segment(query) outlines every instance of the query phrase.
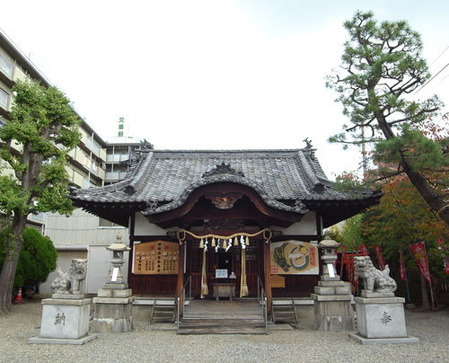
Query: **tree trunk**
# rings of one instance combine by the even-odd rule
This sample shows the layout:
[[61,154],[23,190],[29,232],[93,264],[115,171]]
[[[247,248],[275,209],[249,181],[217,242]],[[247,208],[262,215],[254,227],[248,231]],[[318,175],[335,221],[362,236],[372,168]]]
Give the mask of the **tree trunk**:
[[420,271],[420,283],[421,291],[422,301],[421,305],[422,309],[429,310],[431,307],[429,298],[428,287],[427,288],[428,282]]
[[[405,173],[422,197],[426,203],[437,215],[445,224],[449,226],[449,204],[444,199],[442,195],[437,192],[419,172],[413,170],[411,165],[401,152],[401,158],[400,163]],[[387,140],[392,139],[396,137],[383,114],[376,114],[375,116],[382,132]]]
[[405,161],[401,163],[404,170],[411,182],[415,187],[423,198],[429,207],[436,213],[439,218],[449,226],[449,204],[444,200],[442,195],[438,193],[429,185],[427,181],[420,173],[413,171],[409,164]]
[[23,235],[26,222],[26,216],[18,213],[13,217],[12,230],[12,234],[8,249],[7,249],[3,266],[0,277],[0,313],[8,313],[11,311],[12,301],[12,294],[14,286],[14,282],[20,253],[23,243]]

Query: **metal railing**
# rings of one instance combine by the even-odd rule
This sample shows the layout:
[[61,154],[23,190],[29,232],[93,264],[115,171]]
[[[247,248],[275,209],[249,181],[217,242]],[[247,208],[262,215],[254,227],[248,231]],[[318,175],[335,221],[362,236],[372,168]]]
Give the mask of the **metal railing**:
[[[176,310],[176,314],[177,314],[176,318],[177,332],[179,334],[180,321],[181,315],[181,303],[183,306],[183,314],[186,307],[186,303],[185,305],[186,297],[186,291],[188,291],[188,293],[187,298],[190,299],[192,298],[191,289],[192,291],[191,282],[191,276],[189,276],[186,280],[183,286],[183,288],[181,294],[175,298]],[[182,296],[182,300],[181,302],[181,298]],[[188,290],[187,289],[188,286]]]
[[265,321],[265,333],[268,334],[268,324],[267,303],[267,298],[265,294],[265,292],[262,281],[261,282],[260,276],[258,276],[257,281],[257,293],[258,299],[262,307],[262,313],[264,317]]

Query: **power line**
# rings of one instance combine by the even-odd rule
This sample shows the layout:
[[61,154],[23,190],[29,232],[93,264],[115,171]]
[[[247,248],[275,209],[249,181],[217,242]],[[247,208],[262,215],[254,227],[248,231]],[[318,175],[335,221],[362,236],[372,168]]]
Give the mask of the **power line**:
[[434,79],[445,69],[449,66],[449,63],[447,63],[443,68],[432,77],[423,85],[414,93],[417,94],[419,92],[426,86]]
[[430,65],[434,64],[449,48],[449,46],[447,46],[442,52],[441,54],[436,57]]

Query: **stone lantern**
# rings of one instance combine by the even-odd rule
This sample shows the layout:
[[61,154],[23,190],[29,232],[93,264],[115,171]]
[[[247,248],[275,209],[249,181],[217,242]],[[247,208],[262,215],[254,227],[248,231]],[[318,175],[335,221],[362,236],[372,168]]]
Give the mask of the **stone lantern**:
[[339,275],[335,272],[334,264],[337,258],[337,254],[336,251],[340,244],[326,235],[322,241],[317,245],[323,252],[321,259],[323,262],[323,274],[321,277],[322,280],[340,280]]
[[116,241],[106,248],[108,250],[113,252],[113,257],[111,263],[113,267],[110,276],[110,281],[106,284],[114,284],[116,289],[119,285],[123,288],[127,288],[127,284],[124,283],[123,276],[121,268],[124,263],[123,254],[124,256],[124,251],[129,251],[130,249],[129,247],[122,243],[122,237],[119,233],[116,237]]
[[320,280],[314,290],[315,292],[312,296],[314,303],[315,325],[316,330],[323,331],[353,331],[354,327],[353,310],[351,305],[353,298],[350,283],[344,281],[340,281],[340,276],[336,273],[334,265],[337,258],[336,250],[341,244],[326,236],[317,246],[322,250],[323,273]]
[[98,292],[98,296],[93,299],[95,306],[95,314],[91,326],[91,330],[98,333],[113,332],[127,332],[132,330],[133,321],[132,312],[132,304],[135,298],[132,295],[132,290],[128,288],[128,284],[124,282],[121,268],[124,263],[124,252],[131,249],[122,243],[121,236],[117,234],[116,241],[105,249],[112,251],[113,255],[111,262],[113,268],[110,275],[110,281],[106,282]]

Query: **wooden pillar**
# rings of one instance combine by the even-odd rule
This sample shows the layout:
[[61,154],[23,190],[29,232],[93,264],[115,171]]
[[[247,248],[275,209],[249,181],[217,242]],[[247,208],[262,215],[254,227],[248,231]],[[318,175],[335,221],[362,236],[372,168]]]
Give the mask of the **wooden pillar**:
[[270,275],[271,277],[270,270],[270,244],[263,241],[263,245],[264,267],[265,292],[267,299],[267,314],[270,318],[272,314],[272,295],[271,284]]
[[184,304],[183,296],[182,292],[184,284],[184,254],[185,248],[184,244],[187,242],[185,241],[184,240],[183,244],[179,244],[179,252],[178,269],[177,284],[176,293],[176,297],[180,299],[179,301],[180,303],[180,313],[182,317]]

